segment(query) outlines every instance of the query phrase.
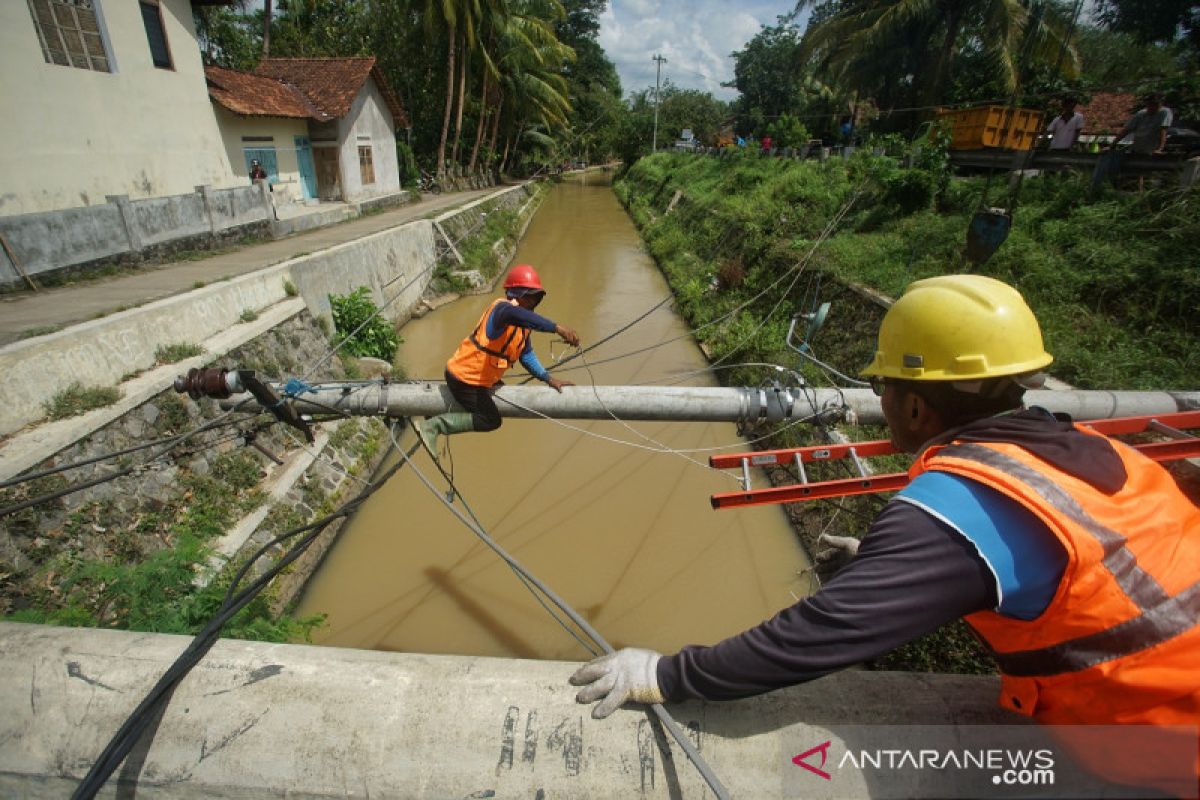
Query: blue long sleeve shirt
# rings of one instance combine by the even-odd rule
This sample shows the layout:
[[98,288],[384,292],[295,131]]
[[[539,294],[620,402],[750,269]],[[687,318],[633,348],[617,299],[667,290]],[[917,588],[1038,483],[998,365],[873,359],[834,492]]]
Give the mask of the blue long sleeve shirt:
[[[488,318],[486,325],[486,332],[489,339],[497,338],[506,327],[515,326],[537,331],[552,333],[557,330],[557,324],[553,321],[520,306],[507,303],[497,305]],[[547,383],[551,375],[540,362],[532,347],[531,337],[526,342],[519,360],[526,370],[537,379]]]

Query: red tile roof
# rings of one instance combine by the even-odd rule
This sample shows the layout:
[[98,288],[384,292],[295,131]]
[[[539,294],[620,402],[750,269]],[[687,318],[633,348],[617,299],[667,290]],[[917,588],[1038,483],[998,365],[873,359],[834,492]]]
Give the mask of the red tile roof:
[[1118,133],[1137,109],[1138,101],[1136,95],[1124,93],[1107,93],[1097,92],[1092,95],[1092,100],[1087,105],[1078,107],[1077,111],[1083,115],[1085,120],[1084,132],[1088,134]]
[[397,127],[407,127],[407,119],[400,103],[373,57],[358,58],[269,58],[261,61],[254,73],[240,72],[213,66],[205,67],[210,97],[232,112],[245,116],[264,116],[311,119],[322,122],[342,117],[349,112],[354,100],[369,77],[373,78],[389,109]]
[[245,116],[264,116],[294,118],[310,118],[323,121],[328,118],[321,115],[296,88],[267,77],[207,65],[205,71],[210,98],[234,113]]
[[313,105],[329,118],[340,118],[349,112],[353,102],[369,76],[373,78],[391,113],[397,127],[407,127],[407,120],[402,106],[373,57],[351,58],[264,58],[256,68],[255,73],[291,84],[303,92]]

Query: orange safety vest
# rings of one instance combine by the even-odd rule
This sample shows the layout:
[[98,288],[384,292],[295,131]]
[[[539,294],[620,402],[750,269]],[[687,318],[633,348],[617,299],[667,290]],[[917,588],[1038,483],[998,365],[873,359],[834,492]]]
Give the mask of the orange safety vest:
[[[1111,441],[1128,474],[1125,485],[1111,496],[1013,444],[956,442],[922,452],[909,470],[911,478],[928,469],[964,476],[1003,493],[1036,514],[1063,545],[1068,559],[1057,593],[1040,616],[1027,622],[987,610],[964,618],[992,651],[1002,673],[1000,706],[1054,725],[1137,724],[1159,726],[1191,726],[1190,749],[1195,760],[1200,709],[1200,510],[1183,494],[1166,469],[1116,440]],[[1150,784],[1192,797],[1197,792],[1196,775],[1189,776],[1190,784],[1155,784],[1153,766],[1122,756],[1121,748],[1091,747],[1075,754],[1097,773],[1123,783]],[[1101,435],[1080,427],[1086,435]]]
[[500,381],[506,371],[520,358],[530,334],[529,329],[514,325],[506,326],[495,339],[487,337],[487,321],[493,311],[499,304],[508,303],[518,305],[517,301],[500,298],[489,305],[480,318],[474,331],[460,343],[458,348],[447,364],[447,370],[462,382],[477,386],[491,387]]

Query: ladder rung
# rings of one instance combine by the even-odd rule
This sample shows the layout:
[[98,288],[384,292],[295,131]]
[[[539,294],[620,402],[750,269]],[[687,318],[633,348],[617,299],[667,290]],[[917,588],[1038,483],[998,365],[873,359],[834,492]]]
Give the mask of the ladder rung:
[[803,460],[800,454],[796,452],[794,460],[798,473],[800,483],[804,484],[808,483],[806,471],[803,465]]
[[1165,424],[1156,419],[1149,420],[1148,429],[1176,440],[1191,438],[1188,434],[1174,427]]
[[855,447],[850,447],[848,453],[861,477],[868,477],[869,473],[866,466],[857,453]]

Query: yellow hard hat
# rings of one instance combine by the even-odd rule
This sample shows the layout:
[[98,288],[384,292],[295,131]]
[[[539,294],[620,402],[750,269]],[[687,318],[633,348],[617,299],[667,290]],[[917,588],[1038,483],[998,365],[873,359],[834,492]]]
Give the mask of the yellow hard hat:
[[1033,373],[1051,363],[1054,358],[1045,351],[1038,322],[1018,291],[1003,282],[981,275],[947,275],[913,282],[886,313],[880,327],[876,354],[862,375],[921,381],[967,381]]

